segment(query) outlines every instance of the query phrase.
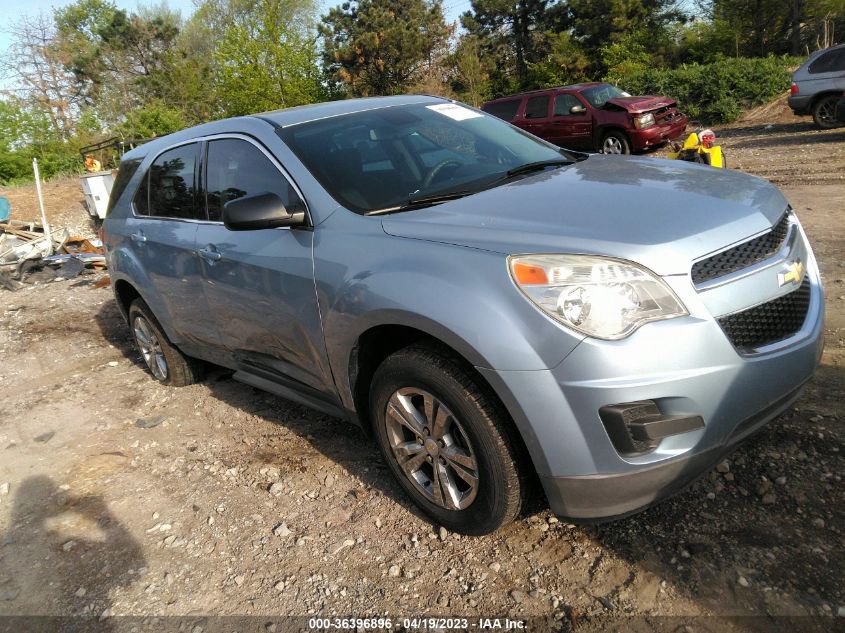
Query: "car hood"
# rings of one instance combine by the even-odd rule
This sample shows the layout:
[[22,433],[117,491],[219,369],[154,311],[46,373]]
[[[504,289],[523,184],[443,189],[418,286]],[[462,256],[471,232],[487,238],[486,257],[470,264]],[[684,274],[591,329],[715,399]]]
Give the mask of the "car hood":
[[624,109],[631,113],[635,114],[642,113],[658,109],[663,107],[672,106],[676,104],[675,100],[662,96],[632,96],[628,97],[610,98],[608,102]]
[[548,171],[447,203],[383,217],[383,231],[394,236],[454,244],[508,254],[529,253],[590,253],[619,257],[640,263],[660,275],[688,274],[692,261],[770,228],[783,214],[788,204],[778,189],[763,179],[728,170],[716,169],[683,161],[635,157],[597,155],[572,165]]

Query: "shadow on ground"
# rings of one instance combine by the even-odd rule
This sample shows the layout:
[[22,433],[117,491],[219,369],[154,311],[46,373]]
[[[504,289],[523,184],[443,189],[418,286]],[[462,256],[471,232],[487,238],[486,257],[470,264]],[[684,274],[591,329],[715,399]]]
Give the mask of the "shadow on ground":
[[[94,622],[111,611],[111,590],[134,582],[146,564],[141,547],[121,522],[112,515],[102,497],[95,495],[78,495],[60,488],[48,476],[32,476],[14,488],[14,504],[7,529],[0,537],[0,617],[0,624],[17,626],[17,630],[84,630],[94,626],[98,630],[111,630],[111,621]],[[35,616],[76,616],[65,621],[49,620],[41,621]],[[7,616],[27,616],[16,621]]]

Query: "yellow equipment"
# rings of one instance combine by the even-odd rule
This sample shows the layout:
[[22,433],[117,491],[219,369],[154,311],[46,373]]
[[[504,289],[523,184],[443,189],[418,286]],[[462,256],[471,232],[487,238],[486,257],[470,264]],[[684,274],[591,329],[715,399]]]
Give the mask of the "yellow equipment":
[[691,133],[682,145],[673,142],[672,149],[668,156],[671,159],[677,159],[704,164],[717,168],[726,168],[726,163],[721,146],[715,145],[715,133],[708,129],[697,133]]

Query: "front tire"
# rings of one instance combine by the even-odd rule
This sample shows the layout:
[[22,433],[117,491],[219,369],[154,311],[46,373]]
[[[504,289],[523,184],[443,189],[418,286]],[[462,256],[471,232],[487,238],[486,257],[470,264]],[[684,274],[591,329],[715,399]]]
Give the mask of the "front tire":
[[462,363],[447,352],[433,346],[413,345],[388,357],[376,371],[370,389],[370,413],[383,456],[402,487],[420,508],[439,524],[452,531],[475,535],[487,534],[512,521],[520,512],[529,496],[526,453],[507,414],[495,397]]
[[626,135],[622,131],[611,130],[603,135],[600,148],[600,152],[604,154],[618,154],[626,155],[631,153],[631,148],[630,143]]
[[836,118],[836,107],[841,95],[828,95],[820,99],[813,105],[812,114],[816,126],[822,129],[831,129],[839,127],[842,125]]
[[146,302],[139,298],[133,301],[128,311],[130,331],[137,347],[143,358],[147,368],[156,380],[164,385],[180,387],[196,383],[201,379],[203,367],[201,361],[185,355],[170,342]]

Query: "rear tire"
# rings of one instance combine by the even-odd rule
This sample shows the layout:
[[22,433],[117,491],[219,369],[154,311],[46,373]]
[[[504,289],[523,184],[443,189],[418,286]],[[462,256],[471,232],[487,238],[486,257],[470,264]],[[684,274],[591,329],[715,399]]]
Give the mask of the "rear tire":
[[622,131],[610,130],[602,136],[601,144],[599,149],[602,154],[617,154],[626,155],[631,153],[631,148],[630,143],[626,135]]
[[491,392],[457,359],[444,350],[433,346],[415,344],[388,357],[375,372],[370,389],[370,413],[379,445],[385,460],[402,487],[418,506],[437,523],[452,531],[474,535],[488,534],[516,518],[530,497],[527,454],[506,412]]
[[836,107],[841,95],[828,95],[818,100],[812,107],[812,116],[817,127],[821,129],[834,129],[842,125],[836,118]]
[[181,387],[196,383],[202,378],[203,366],[201,361],[185,355],[170,342],[146,302],[139,298],[133,301],[128,311],[130,331],[137,347],[142,356],[149,371],[158,382],[168,386]]

